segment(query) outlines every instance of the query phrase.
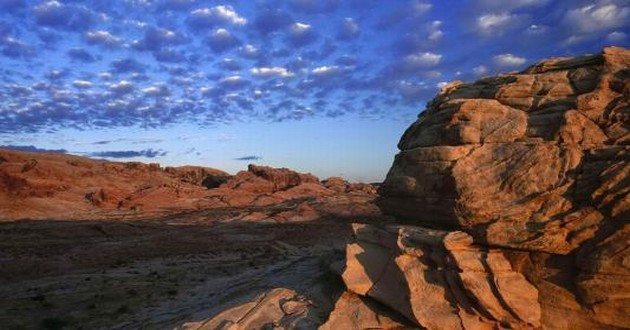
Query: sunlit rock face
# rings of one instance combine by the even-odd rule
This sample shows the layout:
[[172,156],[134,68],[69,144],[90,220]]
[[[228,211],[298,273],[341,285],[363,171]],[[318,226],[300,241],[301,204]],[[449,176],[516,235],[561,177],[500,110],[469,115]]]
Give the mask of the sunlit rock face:
[[472,84],[453,83],[445,87],[403,135],[399,144],[400,150],[381,189],[381,207],[384,212],[419,224],[425,223],[444,228],[463,228],[477,239],[493,245],[563,254],[570,253],[591,237],[608,221],[619,223],[629,217],[628,176],[630,169],[628,152],[630,111],[628,107],[630,51],[620,48],[607,48],[599,55],[547,60],[535,65],[520,73],[486,78]]
[[[418,327],[430,329],[613,329],[630,327],[630,252],[630,196],[629,134],[630,120],[630,51],[622,48],[605,48],[602,54],[546,60],[522,72],[486,78],[471,84],[457,82],[447,85],[403,135],[399,144],[400,151],[379,191],[379,208],[402,224],[378,228],[371,225],[354,225],[355,240],[347,245],[345,266],[342,275],[347,290],[366,300],[380,302],[394,315],[401,315]],[[340,303],[338,308],[353,310]],[[335,310],[331,315],[339,315],[342,311]]]

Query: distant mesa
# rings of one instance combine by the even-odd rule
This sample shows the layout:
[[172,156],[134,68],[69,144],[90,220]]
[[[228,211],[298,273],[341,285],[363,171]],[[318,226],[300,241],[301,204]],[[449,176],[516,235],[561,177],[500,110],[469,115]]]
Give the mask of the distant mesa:
[[[243,208],[251,206],[266,207],[294,200],[295,205],[269,219],[284,221],[288,219],[316,219],[327,214],[341,212],[346,216],[350,214],[379,215],[378,208],[372,203],[375,197],[375,188],[366,184],[351,184],[341,179],[340,183],[345,189],[331,189],[313,175],[300,173],[284,168],[273,168],[265,166],[249,165],[248,170],[232,175],[217,169],[198,166],[162,167],[158,163],[125,162],[111,162],[58,153],[44,153],[41,148],[26,148],[34,152],[0,149],[0,200],[7,202],[0,203],[0,220],[25,219],[107,219],[113,217],[153,217],[166,214],[209,208]],[[321,213],[302,201],[319,199],[349,193],[355,194],[342,203],[368,203],[349,212],[346,206],[326,205]],[[244,212],[243,217],[249,219],[249,214]]]

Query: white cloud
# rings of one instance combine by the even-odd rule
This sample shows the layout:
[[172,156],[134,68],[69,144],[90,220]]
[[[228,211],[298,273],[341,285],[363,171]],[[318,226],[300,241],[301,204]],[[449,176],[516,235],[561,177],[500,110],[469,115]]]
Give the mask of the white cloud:
[[474,26],[474,30],[479,34],[486,37],[491,36],[501,36],[511,31],[522,28],[532,21],[529,14],[513,14],[506,11],[504,12],[499,12],[487,13],[477,17]]
[[405,63],[412,67],[430,67],[438,65],[441,61],[443,55],[439,54],[428,52],[421,53],[409,55],[405,57]]
[[243,78],[238,75],[232,75],[234,76],[229,76],[221,79],[220,82],[223,83],[228,83],[228,84],[241,82]]
[[356,36],[360,31],[359,25],[356,22],[353,18],[349,17],[348,17],[344,19],[344,20],[340,34],[341,38],[350,38]]
[[321,66],[314,69],[311,72],[316,75],[321,76],[329,75],[340,71],[340,67],[335,65],[331,65],[333,66]]
[[412,4],[412,9],[415,14],[423,14],[430,10],[432,8],[432,4],[425,2],[416,1],[416,2]]
[[165,88],[161,86],[150,86],[143,89],[142,90],[145,94],[155,96],[164,94],[165,90]]
[[134,87],[133,83],[130,82],[125,80],[123,80],[115,84],[110,85],[110,89],[115,92],[122,93],[127,93],[132,91]]
[[497,65],[505,67],[514,66],[518,66],[523,64],[526,63],[527,59],[523,57],[519,57],[512,54],[506,53],[508,54],[503,54],[492,57]]
[[600,4],[593,4],[569,10],[565,16],[564,21],[573,31],[586,34],[613,29],[624,26],[630,19],[630,7],[620,7],[615,4],[600,1]]
[[77,87],[78,88],[91,88],[93,85],[93,83],[89,81],[83,80],[77,80],[73,81],[73,86]]
[[441,39],[444,33],[440,28],[443,22],[437,20],[430,23],[429,28],[429,32],[428,39],[432,41],[437,41]]
[[204,20],[208,20],[208,22],[216,22],[220,21],[224,22],[228,22],[235,25],[245,25],[247,22],[247,20],[239,15],[232,6],[228,5],[221,5],[210,8],[204,8],[193,10],[190,14],[192,18],[197,19]]
[[494,30],[499,29],[504,26],[509,24],[513,20],[515,19],[515,15],[512,15],[508,13],[501,13],[499,14],[489,14],[483,15],[477,18],[477,26],[480,32],[487,34],[492,33]]
[[627,39],[627,34],[623,32],[617,31],[615,31],[608,34],[606,39],[611,42],[621,42]]
[[112,46],[116,46],[121,43],[122,39],[117,37],[113,35],[107,31],[99,30],[95,31],[87,32],[85,36],[88,43],[99,44],[112,47]]
[[478,76],[482,76],[488,73],[488,69],[487,67],[483,65],[480,65],[474,68],[473,69],[474,74]]
[[257,67],[252,69],[251,68],[250,73],[255,76],[266,77],[276,76],[283,77],[290,77],[294,75],[293,73],[282,67]]
[[531,35],[538,35],[545,34],[548,30],[549,28],[546,26],[542,25],[532,24],[525,30],[525,33]]
[[244,56],[249,58],[254,57],[258,54],[258,48],[253,45],[249,44],[239,48],[240,51]]
[[291,27],[291,32],[295,34],[301,34],[306,33],[311,29],[311,25],[305,23],[295,22]]

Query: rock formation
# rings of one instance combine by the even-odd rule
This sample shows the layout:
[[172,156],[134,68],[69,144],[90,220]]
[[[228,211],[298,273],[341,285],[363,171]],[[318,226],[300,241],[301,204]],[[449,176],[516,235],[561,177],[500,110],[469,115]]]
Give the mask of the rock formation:
[[612,47],[597,55],[546,60],[518,73],[486,78],[470,84],[456,82],[445,86],[403,135],[398,146],[400,150],[380,190],[379,205],[384,213],[397,217],[398,221],[407,225],[383,229],[355,226],[356,242],[347,246],[347,262],[343,277],[349,291],[383,303],[419,326],[431,329],[541,328],[550,329],[605,329],[630,327],[630,251],[628,246],[630,231],[630,167],[629,163],[630,121],[630,50]]
[[375,188],[368,184],[356,184],[343,181],[344,189],[338,191],[321,184],[318,178],[310,174],[303,174],[284,168],[250,165],[247,171],[242,171],[233,176],[219,170],[200,166],[162,167],[158,164],[108,162],[61,154],[46,154],[0,149],[0,220],[21,219],[105,219],[113,217],[146,217],[212,208],[267,208],[246,213],[236,219],[250,221],[307,221],[334,214],[342,216],[372,216],[381,214],[373,202],[376,196]]

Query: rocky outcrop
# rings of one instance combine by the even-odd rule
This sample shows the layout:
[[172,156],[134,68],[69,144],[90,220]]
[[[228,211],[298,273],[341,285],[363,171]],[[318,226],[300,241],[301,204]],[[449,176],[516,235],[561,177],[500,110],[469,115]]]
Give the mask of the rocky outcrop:
[[0,220],[25,219],[98,219],[123,216],[134,218],[193,211],[212,208],[242,208],[232,220],[286,222],[309,221],[324,217],[381,216],[380,211],[373,202],[376,196],[372,185],[348,183],[342,180],[344,187],[343,191],[332,190],[320,183],[317,177],[287,169],[250,165],[247,171],[242,171],[233,176],[219,170],[200,166],[162,167],[158,164],[108,162],[62,154],[44,154],[0,149]]
[[491,329],[505,326],[515,329],[537,328],[541,323],[541,313],[537,289],[525,279],[523,275],[515,271],[500,250],[474,246],[472,237],[460,231],[448,232],[415,227],[393,226],[383,230],[370,226],[355,224],[354,228],[356,242],[349,245],[346,251],[346,268],[341,275],[349,291],[374,299],[399,312],[418,325],[430,329]]
[[342,178],[340,177],[331,177],[321,182],[327,188],[339,192],[364,192],[370,194],[376,194],[376,189],[373,185],[364,183],[350,183]]
[[210,319],[200,322],[191,322],[185,324],[178,329],[186,330],[217,330],[240,329],[314,329],[319,321],[313,314],[314,305],[307,298],[290,289],[282,288],[277,288],[261,294],[249,302],[233,307],[222,312]]
[[344,292],[339,298],[336,303],[333,310],[328,319],[323,325],[318,328],[321,330],[353,329],[381,329],[385,330],[404,329],[410,329],[414,327],[406,320],[400,316],[392,315],[391,311],[387,311],[381,306],[374,302],[364,298],[351,292]]
[[440,227],[463,228],[477,239],[493,245],[563,254],[570,253],[595,234],[605,221],[619,222],[630,217],[628,174],[630,170],[628,148],[630,114],[628,106],[630,51],[619,48],[608,48],[600,55],[545,61],[519,73],[486,78],[472,84],[454,83],[446,86],[404,134],[399,144],[400,151],[381,189],[381,206],[384,212],[418,223],[431,223]]
[[419,326],[428,329],[618,329],[630,327],[630,247],[630,196],[629,133],[630,51],[620,48],[606,48],[601,54],[544,61],[518,73],[486,78],[471,84],[458,82],[447,85],[403,135],[399,144],[400,151],[380,189],[379,205],[384,213],[394,216],[402,224],[383,228],[355,225],[355,241],[347,246],[345,269],[342,276],[347,289],[367,299],[380,302]]

